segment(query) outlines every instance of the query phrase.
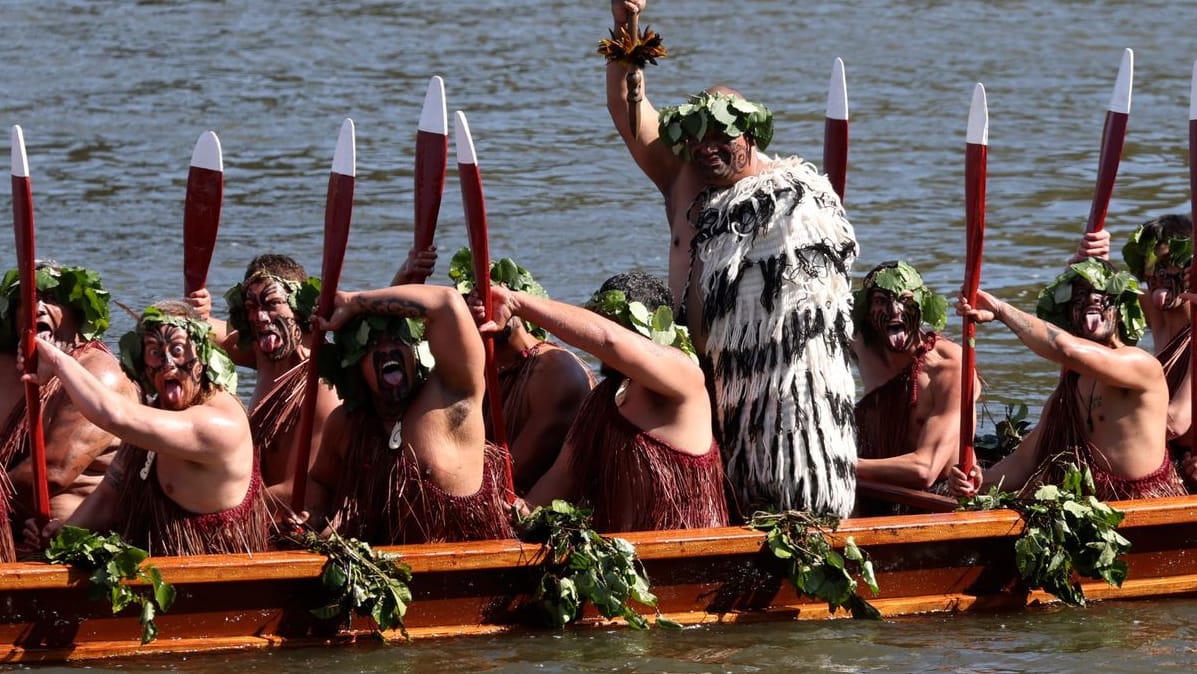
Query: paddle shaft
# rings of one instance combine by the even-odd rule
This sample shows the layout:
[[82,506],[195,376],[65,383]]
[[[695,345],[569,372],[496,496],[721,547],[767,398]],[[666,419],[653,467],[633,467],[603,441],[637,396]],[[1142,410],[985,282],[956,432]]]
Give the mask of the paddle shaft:
[[1111,111],[1107,111],[1103,127],[1102,140],[1095,193],[1085,231],[1087,233],[1099,232],[1103,229],[1117,174],[1125,139],[1129,114]]
[[[415,168],[415,205],[414,250],[423,251],[433,245],[442,197],[447,167],[448,145],[448,135],[419,130],[417,134]],[[422,284],[426,279],[425,275],[411,280]]]
[[[643,84],[643,74],[641,69],[633,67],[629,69],[626,75],[628,115],[630,129],[633,138],[638,137],[640,122],[640,103],[643,98],[642,88]],[[628,15],[626,29],[633,43],[639,41],[638,12],[634,12]]]
[[[970,306],[974,306],[980,281],[983,246],[987,161],[987,145],[979,143],[967,143],[966,149],[965,184],[966,216],[966,255],[963,294]],[[962,363],[959,466],[966,476],[975,464],[974,440],[975,426],[974,402],[975,394],[975,320],[965,315],[962,327]]]
[[843,202],[845,193],[849,135],[849,121],[844,119],[835,119],[827,117],[825,123],[823,166],[834,190]]
[[184,214],[184,293],[188,294],[205,287],[219,225],[223,190],[223,172],[192,165],[189,172]]
[[[317,315],[326,320],[331,317],[336,292],[342,268],[351,218],[355,178],[351,176],[333,172],[330,176],[326,205],[321,287],[321,291],[316,311]],[[319,383],[318,363],[319,353],[325,338],[325,331],[314,329],[311,338],[307,373],[299,423],[299,432],[291,502],[292,510],[297,513],[304,509],[307,477]]]
[[[36,347],[38,294],[35,267],[35,240],[31,182],[28,177],[12,175],[12,186],[15,242],[20,282],[21,312],[25,328],[20,337],[20,348],[23,359],[23,373],[37,375],[37,354]],[[33,511],[42,525],[49,520],[50,514],[43,418],[39,385],[34,381],[25,381],[24,387],[33,483]]]

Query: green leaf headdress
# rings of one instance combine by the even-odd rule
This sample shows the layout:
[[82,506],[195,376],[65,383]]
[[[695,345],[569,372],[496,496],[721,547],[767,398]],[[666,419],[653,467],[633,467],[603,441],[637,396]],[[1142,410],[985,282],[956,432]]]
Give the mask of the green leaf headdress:
[[1038,294],[1037,317],[1071,332],[1072,328],[1067,315],[1067,306],[1071,299],[1074,281],[1084,279],[1098,292],[1111,297],[1117,308],[1122,341],[1130,346],[1136,344],[1146,330],[1146,321],[1138,297],[1141,293],[1138,283],[1130,273],[1113,269],[1111,265],[1094,258],[1088,258],[1071,266]]
[[608,290],[595,293],[584,307],[618,323],[624,327],[634,331],[661,345],[672,346],[681,350],[697,363],[698,359],[686,327],[675,324],[672,309],[667,305],[661,305],[654,311],[650,311],[643,303],[636,301],[628,302],[623,290]]
[[254,274],[246,280],[231,287],[224,295],[229,310],[229,323],[238,333],[238,347],[247,348],[252,340],[252,336],[248,316],[244,307],[244,289],[246,285],[261,281],[275,281],[286,290],[288,305],[296,314],[302,331],[307,332],[310,319],[314,312],[318,301],[321,287],[321,279],[309,276],[302,283],[282,278],[264,271]]
[[[1123,258],[1129,270],[1140,280],[1144,280],[1153,273],[1156,266],[1162,263],[1184,269],[1192,260],[1194,247],[1191,236],[1170,237],[1164,241],[1150,235],[1145,236],[1147,224],[1139,226],[1130,236],[1122,251]],[[1162,243],[1168,246],[1168,252],[1164,258],[1157,258],[1156,247]]]
[[435,366],[435,361],[424,335],[425,327],[423,321],[394,316],[376,315],[364,315],[354,319],[333,334],[333,343],[324,345],[319,352],[317,365],[320,376],[334,387],[348,409],[356,409],[370,399],[370,391],[360,371],[359,363],[366,354],[370,346],[384,336],[394,336],[412,347],[416,366],[414,389],[422,384]]
[[926,286],[921,276],[915,268],[903,261],[884,262],[867,275],[861,287],[854,293],[853,320],[858,328],[868,322],[869,306],[868,294],[871,289],[876,288],[888,291],[899,297],[906,291],[911,291],[915,304],[919,307],[921,319],[935,330],[942,330],[946,324],[947,316],[947,300],[934,292]]
[[[524,292],[537,297],[548,298],[548,294],[527,269],[517,264],[510,258],[505,257],[498,260],[492,260],[490,264],[491,281],[504,286],[513,291]],[[461,294],[466,295],[475,288],[472,253],[469,248],[462,247],[453,256],[450,263],[449,276]],[[542,328],[528,321],[524,321],[525,328],[539,340],[547,339],[547,332]]]
[[236,395],[237,377],[235,367],[228,355],[215,341],[215,335],[208,323],[197,319],[165,313],[158,305],[147,307],[140,317],[135,329],[124,334],[119,340],[121,365],[128,376],[142,385],[144,391],[154,391],[152,383],[145,375],[144,350],[143,339],[148,326],[165,324],[177,327],[186,332],[204,369],[203,377],[204,388],[217,387]]
[[663,108],[659,114],[659,136],[675,155],[688,159],[686,148],[687,139],[702,140],[710,130],[715,130],[731,139],[747,133],[761,151],[765,150],[771,142],[773,134],[773,117],[771,111],[764,105],[746,100],[738,96],[722,93],[703,92],[689,97],[688,102],[678,106]]
[[[43,293],[49,293],[55,302],[76,312],[80,319],[79,333],[87,341],[99,339],[109,327],[110,319],[108,303],[110,294],[102,287],[99,273],[82,267],[60,267],[49,264],[39,264],[35,271],[37,289]],[[0,352],[15,352],[18,341],[16,326],[16,307],[20,300],[19,277],[18,269],[13,268],[6,272],[0,284]]]

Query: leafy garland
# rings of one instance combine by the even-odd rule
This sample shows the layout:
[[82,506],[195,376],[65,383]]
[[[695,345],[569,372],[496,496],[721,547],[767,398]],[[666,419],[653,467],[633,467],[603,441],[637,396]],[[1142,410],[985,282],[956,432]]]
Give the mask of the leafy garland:
[[752,529],[766,532],[765,545],[775,557],[784,561],[787,566],[787,577],[795,589],[806,596],[828,602],[829,611],[833,613],[840,608],[847,608],[855,619],[881,619],[881,613],[857,593],[858,582],[854,575],[859,575],[875,596],[879,591],[871,560],[855,543],[851,536],[846,539],[842,555],[830,546],[827,535],[838,528],[838,518],[817,516],[801,511],[785,511],[780,513],[756,512],[748,524]]
[[412,576],[410,567],[400,562],[398,554],[375,551],[369,544],[353,538],[346,539],[333,532],[321,537],[308,529],[300,534],[293,534],[292,539],[310,551],[326,556],[327,560],[321,574],[321,584],[332,597],[328,602],[309,612],[321,619],[336,619],[342,624],[350,624],[353,614],[373,619],[375,626],[374,634],[383,639],[382,631],[399,629],[405,638],[409,638],[403,619],[413,596],[409,587]]
[[689,97],[687,103],[661,109],[659,113],[659,135],[674,155],[689,159],[686,143],[688,139],[699,141],[706,137],[708,131],[713,130],[729,138],[733,138],[748,134],[762,152],[769,146],[773,136],[773,114],[765,105],[745,100],[737,96],[715,92],[704,92]]
[[1087,467],[1082,473],[1074,463],[1067,468],[1061,485],[1044,485],[1037,490],[1032,499],[1021,499],[994,486],[988,493],[960,500],[964,509],[979,510],[1008,507],[1018,510],[1026,524],[1024,532],[1015,543],[1016,563],[1020,575],[1029,588],[1041,588],[1070,605],[1085,605],[1083,589],[1072,575],[1103,579],[1112,586],[1120,587],[1127,575],[1128,565],[1119,557],[1129,550],[1130,542],[1115,530],[1125,515],[1096,499],[1093,478]]
[[1016,406],[1012,404],[1007,405],[1005,409],[1005,418],[995,423],[994,433],[976,436],[974,440],[974,447],[977,453],[978,459],[982,460],[983,465],[991,465],[1014,451],[1031,428],[1031,423],[1027,419],[1029,410],[1026,404],[1021,403]]
[[[155,566],[141,563],[149,557],[148,551],[126,544],[115,532],[105,537],[75,526],[63,526],[51,542],[44,555],[50,563],[68,565],[91,572],[89,596],[94,600],[109,598],[114,616],[133,603],[140,604],[139,621],[142,627],[141,643],[146,644],[156,639],[158,632],[155,617],[157,613],[168,611],[176,596],[176,591],[170,583],[165,582]],[[141,580],[150,585],[150,589],[133,587],[122,581]]]
[[[79,311],[83,321],[79,331],[83,338],[90,341],[101,337],[110,325],[109,303],[110,293],[103,288],[99,273],[82,267],[59,267],[44,265],[35,269],[35,280],[38,291],[50,293],[56,303]],[[0,352],[15,352],[18,342],[15,311],[20,299],[19,283],[20,279],[18,270],[14,268],[6,272],[0,284]]]
[[621,290],[610,290],[594,294],[585,307],[606,317],[629,329],[637,332],[658,344],[675,347],[687,354],[697,364],[698,359],[687,328],[674,323],[673,311],[668,305],[661,305],[654,311],[650,312],[644,304],[636,301],[628,302],[625,293]]
[[1120,317],[1120,333],[1124,342],[1129,345],[1135,345],[1146,331],[1146,320],[1138,298],[1141,293],[1137,280],[1129,273],[1124,271],[1113,272],[1097,259],[1089,258],[1072,265],[1039,293],[1037,304],[1038,317],[1068,331],[1072,331],[1067,314],[1067,307],[1071,299],[1073,283],[1078,279],[1084,279],[1098,292],[1112,297]]
[[[1182,269],[1188,266],[1193,259],[1194,247],[1193,239],[1187,236],[1170,238],[1165,241],[1161,241],[1153,237],[1144,237],[1145,225],[1140,225],[1130,236],[1122,251],[1123,258],[1128,268],[1138,279],[1143,280],[1160,264],[1164,264]],[[1162,258],[1157,257],[1155,250],[1161,243],[1168,247],[1168,253]]]
[[[624,539],[604,537],[593,530],[591,523],[591,510],[573,505],[563,500],[554,500],[549,506],[539,507],[518,521],[523,541],[544,543],[546,549],[542,563],[543,574],[533,598],[533,605],[551,625],[559,627],[578,619],[587,600],[606,618],[622,617],[634,629],[646,629],[649,625],[647,619],[629,605],[631,600],[656,609],[658,598],[651,592],[648,580],[632,545]],[[680,628],[678,624],[662,616],[658,609],[655,620],[657,627]]]
[[615,62],[642,69],[649,63],[656,65],[658,58],[664,58],[668,55],[661,36],[647,26],[638,36],[631,34],[626,26],[621,25],[618,30],[610,29],[610,39],[601,39],[596,52],[605,57],[608,63]]
[[225,351],[215,343],[215,336],[209,323],[185,317],[165,314],[157,306],[149,306],[142,314],[135,329],[124,334],[119,341],[121,365],[128,376],[141,384],[146,391],[153,391],[153,383],[145,376],[144,349],[143,338],[147,327],[154,324],[162,324],[174,326],[186,332],[196,352],[199,361],[204,364],[204,378],[212,385],[234,394],[237,389],[237,376],[235,366]]
[[420,320],[384,315],[360,315],[334,333],[332,343],[324,345],[319,352],[317,366],[320,376],[335,388],[339,396],[350,410],[358,408],[370,399],[369,389],[357,365],[370,348],[371,343],[376,342],[381,336],[388,335],[396,337],[413,348],[416,370],[414,386],[418,386],[425,381],[435,366],[435,359],[424,336],[425,324]]
[[[540,283],[536,281],[530,272],[510,258],[505,257],[498,260],[492,260],[490,264],[490,275],[492,283],[497,283],[513,291],[526,293],[537,297],[548,298],[548,294]],[[473,258],[470,248],[462,247],[452,256],[448,274],[459,292],[464,295],[470,293],[476,285],[473,269]],[[548,338],[548,334],[543,328],[525,320],[524,326],[533,336],[542,341]]]
[[921,320],[927,323],[935,330],[942,330],[946,324],[948,303],[946,299],[928,288],[916,269],[904,261],[885,262],[867,276],[862,286],[854,295],[853,318],[856,325],[860,326],[868,320],[869,308],[869,291],[875,288],[891,292],[895,297],[899,297],[905,292],[910,291],[920,310]]
[[224,294],[229,313],[229,324],[238,334],[238,347],[247,348],[253,339],[249,320],[245,308],[244,287],[249,284],[261,281],[276,282],[285,290],[289,307],[294,311],[301,326],[304,330],[315,311],[321,288],[321,279],[310,276],[301,283],[292,280],[284,279],[269,273],[261,272],[233,286]]

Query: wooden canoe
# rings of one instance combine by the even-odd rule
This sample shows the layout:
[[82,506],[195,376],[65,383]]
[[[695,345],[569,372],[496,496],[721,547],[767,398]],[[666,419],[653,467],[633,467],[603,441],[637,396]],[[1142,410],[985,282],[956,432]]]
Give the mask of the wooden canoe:
[[[274,552],[256,554],[151,559],[179,594],[169,612],[158,615],[159,639],[145,646],[139,645],[140,627],[132,609],[114,618],[105,602],[87,599],[87,577],[66,567],[35,563],[0,564],[0,637],[8,648],[0,662],[51,662],[136,655],[351,643],[370,634],[369,625],[357,617],[351,630],[320,621],[310,614],[324,557],[304,552]],[[1021,590],[1014,566],[1013,543],[1024,527],[1015,511],[1002,510],[848,519],[835,535],[839,542],[850,535],[873,558],[880,587],[879,597],[866,597],[887,617],[929,613],[1021,608],[1053,599],[1047,594]],[[622,536],[635,544],[666,616],[684,624],[828,618],[827,605],[798,596],[781,575],[779,564],[762,550],[763,534],[743,528],[633,533]],[[387,547],[411,566],[413,598],[405,622],[412,639],[471,635],[537,629],[522,622],[520,606],[539,578],[535,567],[540,547],[511,540]],[[1083,584],[1088,599],[1108,600],[1197,594],[1197,496],[1113,503],[1127,515],[1119,530],[1131,541],[1128,578],[1120,590],[1095,581]],[[596,614],[587,613],[580,625],[608,624]]]

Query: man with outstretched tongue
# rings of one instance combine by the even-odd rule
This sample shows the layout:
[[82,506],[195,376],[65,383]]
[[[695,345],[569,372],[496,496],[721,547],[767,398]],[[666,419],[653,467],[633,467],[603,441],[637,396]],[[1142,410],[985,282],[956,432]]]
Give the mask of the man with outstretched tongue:
[[983,486],[1002,484],[1003,490],[1019,490],[1028,497],[1042,484],[1059,484],[1070,464],[1092,473],[1098,499],[1111,500],[1185,495],[1185,489],[1165,447],[1169,392],[1160,361],[1134,345],[1144,332],[1145,322],[1140,304],[1138,284],[1129,273],[1117,271],[1108,261],[1092,258],[1073,264],[1039,294],[1036,318],[980,290],[974,307],[962,298],[957,305],[958,314],[971,316],[979,323],[1000,320],[1035,353],[1063,366],[1060,383],[1044,406],[1039,423],[1010,455],[982,473],[979,466],[968,476],[953,466],[950,479],[953,493],[970,496]]
[[[946,493],[948,472],[957,458],[961,420],[961,347],[938,333],[946,323],[947,301],[927,287],[918,271],[902,260],[882,263],[869,272],[854,297],[853,319],[855,326],[853,349],[865,392],[855,405],[858,439],[857,478],[862,480]],[[865,515],[894,514],[896,506],[858,497],[856,514]],[[980,391],[979,381],[974,387],[974,403]],[[924,321],[933,329],[925,331],[921,328]]]

